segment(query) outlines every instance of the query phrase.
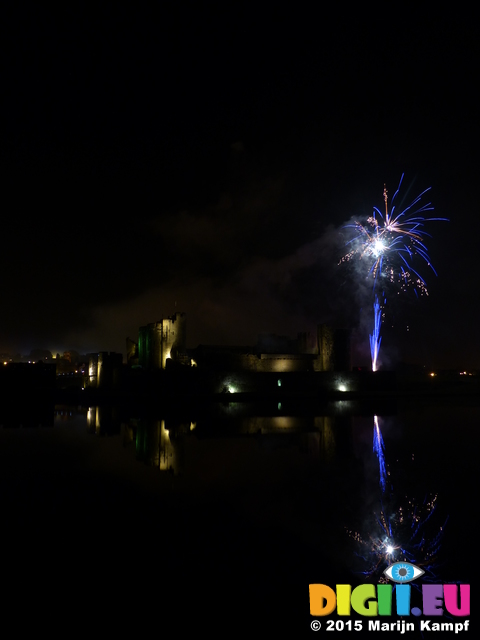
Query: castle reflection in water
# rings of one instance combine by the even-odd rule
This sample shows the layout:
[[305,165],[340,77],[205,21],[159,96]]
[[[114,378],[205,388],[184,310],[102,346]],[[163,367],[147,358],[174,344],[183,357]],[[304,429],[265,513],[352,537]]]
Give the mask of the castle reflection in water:
[[87,432],[100,437],[121,436],[124,446],[134,447],[137,460],[163,471],[169,471],[174,474],[183,474],[185,461],[184,448],[186,439],[192,435],[199,439],[240,437],[259,438],[266,446],[270,441],[279,444],[282,440],[291,444],[293,439],[304,453],[327,462],[335,457],[338,447],[345,449],[351,439],[353,418],[364,410],[358,401],[334,401],[323,407],[323,415],[319,415],[299,403],[291,403],[286,408],[282,402],[273,403],[269,402],[258,403],[220,402],[197,408],[180,417],[171,411],[159,419],[158,415],[127,416],[119,407],[111,405],[92,406],[87,409]]

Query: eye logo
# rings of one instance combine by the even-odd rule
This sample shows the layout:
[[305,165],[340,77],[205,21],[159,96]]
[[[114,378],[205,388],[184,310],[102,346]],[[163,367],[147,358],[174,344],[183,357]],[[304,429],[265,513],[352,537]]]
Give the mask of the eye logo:
[[398,583],[407,583],[417,578],[425,573],[423,570],[412,564],[407,562],[398,562],[389,566],[383,573],[391,580]]

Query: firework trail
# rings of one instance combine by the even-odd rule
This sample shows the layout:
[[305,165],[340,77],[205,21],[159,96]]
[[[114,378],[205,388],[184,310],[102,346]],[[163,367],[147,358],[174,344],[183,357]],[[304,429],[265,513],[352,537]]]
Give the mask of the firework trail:
[[346,244],[352,248],[339,262],[345,262],[356,259],[363,261],[367,277],[372,277],[374,290],[380,278],[383,284],[392,283],[404,290],[408,287],[413,287],[415,293],[427,294],[425,280],[412,265],[413,259],[418,256],[437,274],[430,261],[424,237],[431,236],[424,230],[425,222],[445,220],[445,218],[427,218],[420,214],[434,209],[430,202],[417,207],[421,199],[431,188],[426,189],[408,206],[397,214],[395,200],[399,192],[404,176],[402,173],[399,185],[391,201],[391,211],[388,210],[388,191],[384,187],[385,215],[375,206],[372,215],[364,223],[357,221],[344,227],[355,229],[355,235]]
[[[428,294],[425,280],[413,266],[412,262],[417,255],[437,274],[430,260],[424,238],[431,235],[424,230],[425,223],[448,219],[427,217],[422,214],[433,210],[431,203],[420,204],[421,199],[431,188],[425,190],[408,206],[397,213],[395,201],[400,189],[405,174],[402,174],[398,187],[391,201],[391,210],[388,209],[388,192],[384,186],[385,214],[374,206],[373,213],[364,223],[357,221],[344,227],[354,229],[354,236],[346,243],[350,250],[339,262],[359,261],[367,278],[374,280],[372,288],[374,293],[377,287],[382,286],[384,307],[386,303],[385,289],[394,287],[402,291],[412,289],[416,296]],[[375,295],[374,304],[374,328],[370,340],[372,371],[378,370],[378,359],[381,340],[380,335],[381,307]]]
[[379,482],[383,492],[385,492],[387,475],[386,468],[385,459],[384,444],[383,439],[380,428],[378,416],[374,415],[374,419],[373,442],[373,450],[376,454],[378,460],[379,468]]
[[421,503],[415,499],[404,496],[399,500],[395,497],[392,486],[389,492],[385,491],[389,474],[385,459],[385,448],[380,426],[380,418],[374,415],[373,450],[377,457],[379,468],[379,484],[381,489],[380,508],[368,523],[368,536],[364,537],[357,531],[347,530],[347,534],[359,544],[361,550],[355,554],[362,562],[363,569],[358,571],[363,575],[376,579],[380,582],[388,582],[382,572],[392,563],[402,561],[409,562],[423,569],[425,573],[423,580],[434,581],[436,577],[437,559],[439,553],[446,521],[438,529],[432,517],[436,511],[437,495],[428,494]]
[[369,536],[363,537],[358,531],[348,531],[349,535],[360,545],[360,552],[356,553],[357,557],[361,559],[364,569],[359,572],[370,578],[374,578],[381,582],[386,582],[383,572],[391,563],[403,561],[414,564],[425,571],[423,581],[434,581],[436,577],[436,570],[438,566],[438,556],[447,519],[439,528],[432,519],[436,509],[437,495],[430,494],[420,503],[405,496],[402,502],[395,506],[391,497],[388,505],[381,501],[379,514],[374,514],[374,518],[369,527]]
[[378,297],[375,295],[374,310],[374,327],[373,334],[369,336],[370,340],[370,344],[372,367],[372,371],[377,371],[377,363],[381,342],[380,330],[381,326],[381,310],[380,305],[378,301]]
[[[384,190],[385,214],[374,206],[373,215],[363,223],[357,221],[344,227],[355,230],[353,236],[347,243],[349,251],[340,262],[356,261],[365,277],[372,281],[373,303],[373,331],[369,337],[372,366],[372,371],[377,371],[381,339],[382,305],[376,292],[381,288],[384,308],[387,299],[385,291],[396,289],[398,293],[413,290],[416,296],[428,294],[425,280],[413,265],[414,259],[423,261],[437,274],[431,263],[425,243],[426,236],[425,223],[446,218],[428,218],[423,215],[433,209],[430,202],[421,205],[421,199],[430,189],[426,189],[408,206],[397,213],[395,201],[400,189],[404,175],[403,173],[399,185],[392,199],[390,213],[388,207],[388,196],[386,186]],[[386,581],[383,572],[391,563],[403,560],[424,568],[426,579],[433,578],[444,526],[434,532],[431,528],[437,495],[426,497],[421,505],[405,496],[400,503],[395,500],[392,493],[386,494],[387,476],[384,445],[378,416],[374,416],[373,447],[379,466],[379,482],[381,490],[380,509],[368,526],[369,536],[364,538],[356,531],[348,531],[349,535],[361,546],[362,552],[357,554],[363,561],[364,570],[360,572],[369,577],[375,576],[379,582]]]

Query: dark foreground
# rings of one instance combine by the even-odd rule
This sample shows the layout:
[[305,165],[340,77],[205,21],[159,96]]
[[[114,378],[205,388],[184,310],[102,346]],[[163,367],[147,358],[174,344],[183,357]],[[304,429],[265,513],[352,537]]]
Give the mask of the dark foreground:
[[[378,487],[378,462],[372,451],[372,418],[365,415],[342,416],[319,434],[301,422],[277,421],[275,429],[237,434],[225,412],[225,435],[203,418],[190,433],[178,433],[174,449],[182,461],[175,473],[162,469],[139,449],[137,439],[144,428],[137,419],[102,437],[102,430],[89,430],[86,412],[75,407],[59,407],[52,426],[5,426],[0,430],[4,619],[17,632],[68,636],[75,632],[194,635],[237,636],[237,630],[272,637],[311,635],[308,596],[308,583],[336,584],[369,581],[358,575],[358,550],[345,532],[347,527],[367,528],[383,497]],[[471,558],[477,537],[474,522],[476,459],[480,407],[474,400],[438,402],[405,401],[394,415],[380,419],[391,483],[397,495],[423,496],[430,492],[438,494],[438,527],[448,518],[438,571],[441,583],[451,580],[469,581],[473,574]]]

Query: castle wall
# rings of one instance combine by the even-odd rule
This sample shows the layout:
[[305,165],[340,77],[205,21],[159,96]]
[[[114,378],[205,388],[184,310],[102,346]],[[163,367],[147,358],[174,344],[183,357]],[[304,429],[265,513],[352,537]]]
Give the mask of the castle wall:
[[162,326],[163,336],[161,348],[161,364],[160,368],[165,369],[167,357],[176,360],[186,353],[186,313],[176,313],[172,316],[162,320]]
[[133,341],[127,337],[126,342],[126,346],[127,364],[132,365],[138,365],[138,344]]
[[138,355],[138,362],[145,370],[152,370],[165,369],[167,359],[178,360],[182,358],[186,353],[186,313],[175,313],[174,315],[140,328],[139,332]]
[[319,372],[334,371],[351,371],[351,332],[349,329],[335,328],[329,325],[322,324],[317,327],[318,351],[318,356],[314,365],[314,370]]
[[[272,373],[349,371],[351,367],[350,356],[350,331],[335,329],[329,325],[318,325],[316,340],[306,333],[298,335],[297,341],[290,341],[286,338],[263,333],[259,338],[259,346],[263,345],[267,351],[259,351],[254,348],[201,346],[196,349],[194,357],[199,367],[214,370],[227,370]],[[181,363],[186,361],[186,313],[176,313],[171,316],[139,328],[138,357],[138,364],[147,370],[165,370],[168,361]],[[288,350],[281,352],[274,352],[272,347],[285,346]]]
[[146,335],[147,327],[143,326],[139,328],[138,343],[138,363],[141,367],[146,368]]
[[317,327],[318,349],[318,355],[316,363],[315,370],[321,372],[334,370],[334,331],[332,327],[328,325],[322,324]]
[[88,375],[86,381],[86,386],[88,387],[97,388],[97,380],[98,358],[98,353],[92,353],[88,355]]
[[88,374],[86,382],[87,387],[103,389],[117,387],[120,381],[122,365],[122,354],[113,352],[102,352],[89,354]]

